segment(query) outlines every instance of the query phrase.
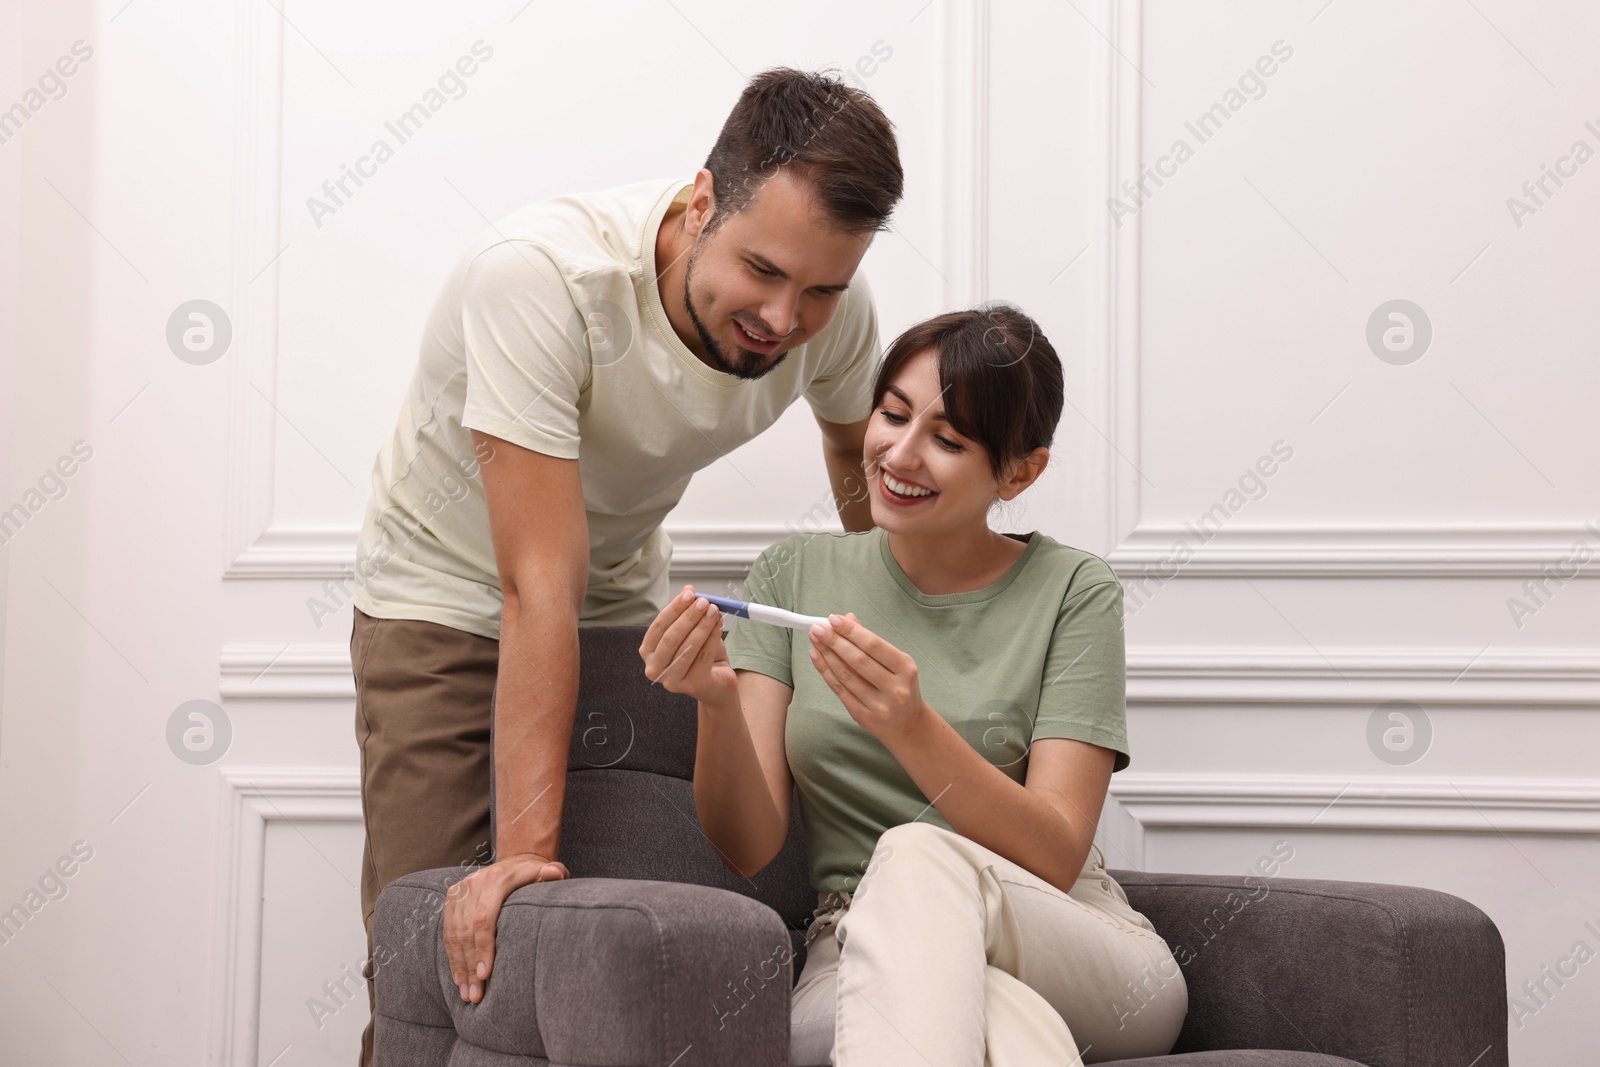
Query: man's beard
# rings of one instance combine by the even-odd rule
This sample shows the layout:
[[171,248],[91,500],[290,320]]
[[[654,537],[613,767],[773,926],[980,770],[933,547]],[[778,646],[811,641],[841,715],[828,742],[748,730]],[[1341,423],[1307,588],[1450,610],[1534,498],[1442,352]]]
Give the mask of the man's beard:
[[737,348],[738,358],[730,358],[727,352],[712,336],[697,313],[693,303],[692,270],[699,253],[698,240],[690,252],[685,271],[685,291],[684,296],[686,309],[706,351],[720,370],[745,380],[757,380],[778,367],[787,358],[787,352],[782,352],[769,364],[764,363],[768,356],[741,348]]

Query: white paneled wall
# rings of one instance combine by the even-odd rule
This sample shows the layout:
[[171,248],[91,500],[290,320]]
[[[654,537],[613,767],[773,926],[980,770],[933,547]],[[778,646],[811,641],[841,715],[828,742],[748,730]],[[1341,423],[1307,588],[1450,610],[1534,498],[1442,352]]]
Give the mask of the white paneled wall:
[[1288,875],[1428,885],[1470,899],[1494,918],[1506,940],[1512,1063],[1585,1063],[1600,986],[1579,972],[1560,987],[1542,977],[1600,925],[1600,799],[1593,758],[1600,745],[1600,610],[1590,558],[1600,559],[1600,471],[1579,434],[1600,384],[1589,350],[1600,318],[1590,292],[1600,199],[1575,176],[1519,227],[1507,198],[1587,133],[1596,78],[1576,42],[1597,40],[1600,20],[1579,5],[1228,5],[1152,2],[1118,4],[1106,29],[1115,50],[1103,77],[1088,183],[1104,210],[1081,239],[1101,276],[1085,356],[1102,388],[1085,393],[1084,417],[1104,434],[1099,479],[1079,506],[1104,524],[1106,554],[1127,589],[1132,767],[1115,778],[1104,828],[1127,867],[1244,872],[1277,841],[1295,850]]
[[[747,76],[775,64],[853,69],[898,126],[908,195],[866,257],[885,341],[918,318],[990,297],[1014,300],[1039,320],[1065,361],[1068,404],[1045,476],[1003,518],[1107,557],[1127,588],[1131,767],[1113,778],[1101,839],[1112,868],[1234,873],[1286,841],[1285,875],[1430,885],[1475,902],[1506,938],[1513,1063],[1581,1063],[1600,982],[1586,967],[1550,997],[1523,991],[1600,927],[1600,562],[1600,460],[1580,429],[1600,393],[1593,237],[1600,229],[1600,166],[1576,163],[1576,140],[1600,150],[1599,13],[1572,0],[1526,4],[952,0],[739,6],[721,2],[477,6],[110,2],[6,10],[2,109],[82,40],[93,52],[0,148],[0,309],[17,309],[0,332],[0,507],[10,506],[81,439],[94,454],[0,546],[0,910],[22,901],[79,841],[92,852],[0,947],[0,1063],[350,1064],[366,1006],[350,977],[365,948],[357,906],[361,825],[348,656],[350,567],[376,449],[392,428],[429,304],[464,243],[487,222],[539,197],[696,170]],[[828,491],[815,424],[804,406],[697,478],[671,522],[679,580],[732,589],[762,547],[817,522]],[[479,70],[336,211],[322,191],[475,44]],[[222,357],[194,366],[167,348],[168,318],[188,300],[214,301],[233,331]],[[183,728],[209,730],[220,757],[179,758]],[[217,722],[172,718],[195,699],[221,706]]]

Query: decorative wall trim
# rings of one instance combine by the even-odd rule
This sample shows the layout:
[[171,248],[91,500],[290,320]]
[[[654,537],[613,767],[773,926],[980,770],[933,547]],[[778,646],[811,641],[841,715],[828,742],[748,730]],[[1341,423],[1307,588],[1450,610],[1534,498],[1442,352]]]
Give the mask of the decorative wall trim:
[[[226,576],[233,579],[316,580],[347,578],[354,572],[358,527],[275,527],[265,530],[236,560]],[[742,580],[761,550],[797,532],[822,532],[782,526],[669,526],[666,531],[674,543],[673,572],[699,576]],[[834,532],[843,531],[836,524]]]
[[348,642],[292,644],[277,647],[257,644],[232,644],[222,648],[220,694],[222,699],[235,701],[262,700],[284,701],[351,700],[355,694]]
[[1109,793],[1145,828],[1210,829],[1304,828],[1329,829],[1381,829],[1420,832],[1600,833],[1600,779],[1368,778],[1295,776],[1139,775],[1124,773],[1112,777]]
[[212,1012],[214,1061],[227,1067],[257,1067],[260,1017],[265,841],[269,822],[362,822],[358,771],[354,768],[263,768],[223,767],[220,773],[221,830],[220,835],[215,971]]
[[1090,502],[1109,526],[1106,544],[1117,546],[1138,524],[1140,502],[1139,435],[1142,212],[1116,223],[1108,207],[1112,200],[1123,196],[1122,180],[1137,180],[1142,167],[1142,0],[1106,0],[1105,19],[1110,35],[1104,47],[1094,49],[1098,71],[1103,77],[1095,120],[1104,139],[1099,173],[1104,183],[1091,210],[1100,221],[1101,249],[1097,282],[1091,283],[1091,293],[1104,317],[1098,342],[1087,350],[1101,353],[1101,368],[1092,376],[1091,386],[1099,386],[1099,403],[1093,412],[1104,420],[1106,446],[1097,450],[1104,463],[1103,496]]
[[1294,776],[1138,775],[1125,772],[1112,776],[1101,827],[1108,867],[1147,870],[1146,843],[1150,830],[1189,832],[1208,830],[1378,830],[1415,833],[1546,834],[1600,834],[1600,779],[1372,778]]
[[[1249,648],[1193,646],[1127,649],[1127,697],[1129,705],[1175,705],[1371,706],[1386,700],[1409,700],[1425,707],[1490,707],[1503,709],[1600,707],[1600,650],[1365,649],[1313,650],[1267,646]],[[227,700],[345,700],[354,697],[347,642],[287,645],[237,644],[224,647],[221,660],[221,696]]]
[[358,527],[338,527],[320,528],[272,526],[265,529],[235,557],[224,577],[232,579],[267,579],[272,580],[340,578],[349,576],[354,572],[356,548],[360,532]]
[[281,133],[283,20],[273,10],[254,4],[238,4],[239,36],[235,92],[237,144],[233,182],[235,228],[228,312],[233,316],[234,338],[228,373],[227,485],[223,534],[224,577],[232,577],[234,563],[244,556],[269,525],[273,506],[273,474],[276,413],[269,402],[276,394],[278,287],[277,257],[280,252]]
[[[1417,577],[1527,578],[1548,567],[1559,577],[1556,565],[1572,558],[1573,542],[1583,539],[1600,555],[1600,535],[1582,526],[1543,524],[1462,527],[1281,525],[1220,529],[1204,544],[1192,528],[1147,524],[1139,526],[1105,557],[1126,585],[1143,580],[1151,590],[1177,577]],[[358,527],[270,527],[234,559],[228,578],[281,580],[345,578],[353,573]],[[716,578],[742,579],[761,550],[803,529],[783,526],[667,526],[675,547],[673,572]],[[1565,567],[1569,579],[1600,577],[1600,566]],[[1181,540],[1195,553],[1186,562],[1176,563],[1173,547]]]
[[674,544],[672,573],[742,582],[761,552],[780,541],[799,533],[843,533],[843,527],[836,522],[828,529],[811,529],[789,526],[752,526],[736,527],[718,526],[668,527],[667,532]]
[[988,298],[989,219],[988,214],[989,120],[989,0],[953,0],[946,7],[944,100],[946,141],[945,164],[945,270],[945,302],[948,307],[968,307]]
[[[1105,558],[1123,579],[1169,580],[1175,573],[1213,577],[1529,577],[1572,557],[1575,542],[1585,543],[1600,556],[1600,524],[1371,525],[1321,526],[1299,524],[1231,526],[1212,531],[1193,525],[1140,523]],[[1567,566],[1568,577],[1595,577],[1600,568]],[[1180,542],[1195,554],[1184,563],[1175,562],[1184,552],[1173,552]]]
[[1486,706],[1510,710],[1532,707],[1600,707],[1600,650],[1533,649],[1529,650],[1348,648],[1319,651],[1289,647],[1182,646],[1127,649],[1127,699],[1130,704],[1279,705],[1369,705],[1388,700],[1409,700],[1424,706]]

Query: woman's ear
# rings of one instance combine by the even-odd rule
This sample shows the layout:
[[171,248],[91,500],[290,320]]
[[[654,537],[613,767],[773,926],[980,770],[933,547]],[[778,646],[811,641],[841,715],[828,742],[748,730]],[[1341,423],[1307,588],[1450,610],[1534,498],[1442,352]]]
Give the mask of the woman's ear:
[[1013,461],[1005,477],[1000,484],[998,492],[1000,499],[1008,501],[1014,498],[1031,485],[1043,472],[1048,465],[1049,455],[1048,448],[1040,446],[1027,455]]

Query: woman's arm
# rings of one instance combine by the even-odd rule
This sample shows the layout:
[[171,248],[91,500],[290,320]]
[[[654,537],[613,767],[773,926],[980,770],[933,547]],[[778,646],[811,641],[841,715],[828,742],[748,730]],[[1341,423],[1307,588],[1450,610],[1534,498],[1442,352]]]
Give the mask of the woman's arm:
[[1030,748],[1025,786],[1017,783],[977,751],[942,717],[924,702],[923,710],[901,734],[881,739],[954,831],[1000,854],[1067,893],[1076,882],[1089,853],[1114,764],[1115,751],[1073,739],[1049,738],[1036,740]]
[[789,685],[754,671],[738,670],[738,687],[724,703],[700,700],[696,761],[693,782],[696,807],[702,829],[730,868],[748,878],[767,866],[782,848],[789,830],[793,784],[784,747],[786,713],[793,692]]
[[698,740],[693,785],[697,811],[703,831],[730,868],[745,878],[765,867],[780,850],[788,834],[792,785],[784,748],[784,728],[792,687],[755,671],[733,670],[721,634],[721,612],[687,586],[662,609],[646,631],[639,649],[647,678],[670,691],[694,697],[698,705]]
[[847,616],[832,616],[830,625],[812,628],[812,660],[853,718],[882,742],[954,830],[1016,863],[1065,892],[1076,882],[1088,854],[1115,761],[1114,750],[1070,739],[1042,738],[1031,746],[1026,786],[1018,784],[982,755],[921,697],[915,660]]

